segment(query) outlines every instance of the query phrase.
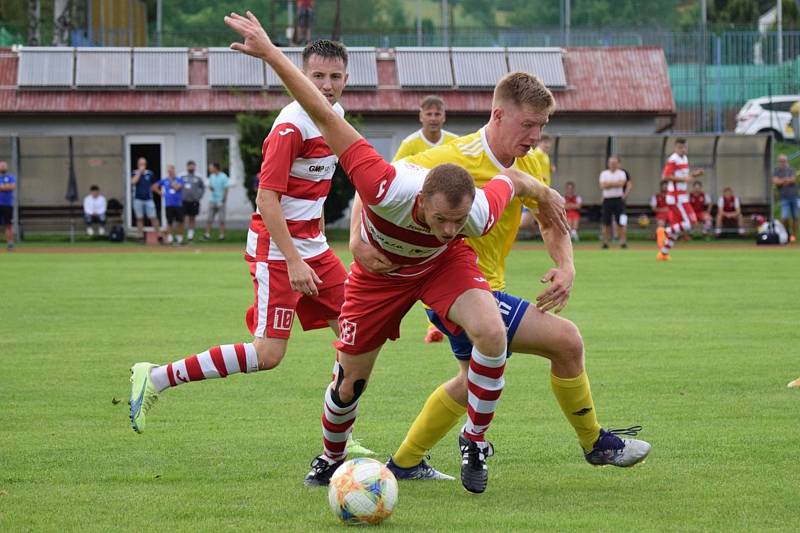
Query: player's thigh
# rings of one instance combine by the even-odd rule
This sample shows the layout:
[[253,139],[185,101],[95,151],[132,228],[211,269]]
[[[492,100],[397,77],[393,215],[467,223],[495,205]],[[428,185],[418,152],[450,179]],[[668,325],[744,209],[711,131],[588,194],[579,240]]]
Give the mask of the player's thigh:
[[280,364],[286,353],[288,344],[288,339],[284,338],[271,338],[255,337],[253,343],[256,350],[258,360],[259,370],[268,370],[276,367]]
[[557,315],[539,310],[536,306],[530,305],[525,311],[521,321],[511,341],[510,350],[516,353],[522,353],[533,354],[551,358],[566,356],[579,357],[583,355],[583,342],[578,328],[570,321]]
[[462,293],[451,305],[447,315],[450,320],[464,329],[473,341],[483,338],[505,337],[505,327],[499,313],[495,299],[492,293],[486,290],[475,288],[471,288]]
[[291,289],[288,279],[288,273],[284,262],[260,262],[249,263],[250,272],[254,287],[254,302],[247,312],[246,321],[248,328],[255,337],[273,339],[288,339],[290,335],[300,294]]

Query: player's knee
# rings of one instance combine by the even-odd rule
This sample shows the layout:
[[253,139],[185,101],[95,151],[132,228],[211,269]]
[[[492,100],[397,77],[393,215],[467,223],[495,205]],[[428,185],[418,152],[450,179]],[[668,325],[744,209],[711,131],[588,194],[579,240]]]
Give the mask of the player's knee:
[[573,362],[582,362],[584,355],[584,344],[579,330],[575,324],[569,321],[566,321],[563,332],[561,336],[561,343],[562,348],[560,351],[563,359]]
[[343,368],[339,365],[335,380],[332,385],[331,398],[336,405],[340,407],[347,407],[356,403],[365,390],[367,382],[367,378],[351,374],[346,375]]
[[476,348],[483,354],[488,356],[497,355],[505,352],[506,346],[506,330],[502,320],[498,317],[486,320],[474,326],[467,332]]
[[280,364],[286,353],[285,344],[283,347],[275,346],[263,341],[259,342],[258,339],[254,341],[258,362],[259,371],[270,370],[275,368]]

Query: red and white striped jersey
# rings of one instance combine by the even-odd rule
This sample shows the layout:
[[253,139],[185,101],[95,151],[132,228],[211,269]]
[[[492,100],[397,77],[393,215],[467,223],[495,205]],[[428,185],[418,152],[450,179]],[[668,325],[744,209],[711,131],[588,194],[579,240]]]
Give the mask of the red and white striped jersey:
[[688,181],[675,181],[671,179],[672,177],[685,178],[689,178],[689,165],[687,155],[680,156],[674,152],[668,159],[661,176],[668,181],[667,201],[668,205],[674,205],[689,202],[688,189]]
[[[323,254],[328,248],[326,238],[320,227],[324,202],[329,192],[337,161],[336,157],[307,113],[296,101],[282,108],[262,146],[263,159],[259,177],[259,188],[275,191],[280,194],[280,205],[294,244],[303,260]],[[252,216],[247,238],[246,258],[252,261],[285,260],[283,253],[271,239],[258,210]],[[344,115],[342,107],[338,103],[333,106],[337,113]]]
[[717,204],[719,210],[726,213],[734,212],[741,208],[739,197],[734,195],[729,197],[723,195],[719,197]]
[[477,237],[485,234],[493,228],[506,206],[514,198],[514,186],[508,177],[499,175],[477,190],[467,221],[458,238],[446,243],[439,242],[430,229],[419,217],[417,199],[429,170],[402,160],[389,165],[363,138],[350,146],[341,157],[341,162],[363,202],[362,221],[362,239],[377,248],[394,263],[405,266],[389,275],[408,277],[420,274],[431,268],[432,262],[450,246],[459,242],[465,237]]

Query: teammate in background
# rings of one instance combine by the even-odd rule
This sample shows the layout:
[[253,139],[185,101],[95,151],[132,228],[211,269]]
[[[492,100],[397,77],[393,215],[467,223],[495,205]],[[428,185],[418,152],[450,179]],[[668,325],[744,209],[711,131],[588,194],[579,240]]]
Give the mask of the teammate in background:
[[[542,134],[531,156],[539,163],[540,173],[540,177],[546,185],[550,186],[552,182],[552,175],[555,170],[555,166],[551,163],[550,155],[552,148],[552,137],[547,134]],[[531,236],[535,236],[536,226],[534,215],[527,207],[523,206],[520,225],[520,229],[529,232]]]
[[[488,285],[477,266],[474,252],[464,244],[462,236],[479,236],[490,231],[515,195],[539,198],[542,219],[566,234],[567,229],[561,196],[517,169],[504,169],[477,191],[467,171],[453,164],[440,164],[429,170],[403,160],[390,165],[342,118],[335,114],[286,56],[271,43],[255,17],[249,11],[246,18],[233,14],[225,18],[226,23],[246,38],[244,44],[232,43],[232,48],[265,60],[312,117],[349,176],[362,202],[362,241],[397,266],[388,274],[373,274],[354,261],[348,281],[340,318],[336,376],[326,391],[323,413],[323,454],[315,458],[305,482],[309,485],[325,485],[345,457],[345,440],[355,420],[359,398],[363,393],[380,348],[388,340],[398,338],[400,321],[419,299],[434,309],[448,329],[463,330],[476,342],[471,351],[468,377],[470,410],[467,423],[462,432],[462,483],[469,492],[484,492],[489,477],[485,460],[490,445],[484,440],[502,390],[506,353],[506,336],[502,318]],[[537,133],[547,113],[527,118]]]
[[[566,418],[574,428],[586,460],[596,465],[630,466],[639,462],[649,453],[650,445],[640,440],[619,438],[615,431],[602,429],[597,419],[588,378],[584,368],[584,345],[575,324],[546,311],[559,311],[567,304],[575,273],[568,230],[563,232],[546,217],[542,218],[543,202],[514,199],[493,230],[480,238],[469,238],[466,243],[477,253],[480,270],[492,288],[507,330],[507,341],[512,351],[544,356],[551,361],[551,388]],[[516,72],[503,77],[495,89],[489,123],[477,132],[403,160],[428,168],[444,163],[456,163],[468,171],[478,187],[509,166],[536,176],[547,175],[531,147],[535,145],[554,105],[553,96],[538,79],[528,74]],[[469,396],[470,355],[473,346],[468,335],[448,328],[435,310],[428,311],[430,319],[449,336],[452,352],[460,364],[457,375],[439,387],[430,395],[399,448],[387,464],[399,479],[450,479],[426,463],[424,457],[474,405]],[[523,203],[534,213],[538,209],[544,244],[555,264],[540,280],[551,285],[537,296],[535,307],[523,299],[505,292],[505,262],[514,242],[520,223],[520,214]],[[351,250],[358,264],[373,270],[386,271],[385,257],[374,258],[375,251],[351,239]],[[359,234],[359,219],[354,218],[350,234]],[[352,215],[357,216],[359,202],[355,201]],[[634,435],[637,428],[633,428],[627,435]]]
[[183,244],[184,219],[183,204],[183,189],[185,185],[185,181],[176,175],[176,167],[171,164],[167,166],[167,177],[158,182],[161,194],[165,202],[167,223],[164,229],[166,236],[166,243],[179,245]]
[[[456,135],[443,129],[446,119],[445,103],[442,98],[436,95],[428,95],[420,103],[419,121],[423,125],[420,129],[405,138],[394,156],[393,161],[398,161],[403,158],[449,142],[456,138]],[[429,323],[424,340],[427,343],[443,342],[444,334],[436,328],[433,324]]]
[[627,217],[625,211],[625,188],[628,181],[628,174],[620,168],[618,158],[614,154],[608,158],[607,169],[603,170],[599,177],[599,185],[601,189],[603,198],[602,207],[602,218],[603,232],[602,249],[608,249],[612,231],[612,220],[617,223],[621,248],[627,248],[626,239],[626,229]]
[[216,162],[211,162],[208,167],[208,180],[211,193],[209,204],[209,213],[207,219],[203,240],[210,240],[212,227],[214,219],[219,215],[219,240],[224,240],[225,236],[225,220],[227,196],[230,185],[230,178],[221,169],[220,163]]
[[650,206],[655,216],[657,228],[664,228],[668,222],[669,218],[669,207],[666,199],[668,191],[668,183],[665,179],[660,182],[660,191],[654,195],[651,196],[650,202]]
[[570,234],[572,241],[576,242],[579,241],[579,237],[578,233],[581,215],[580,211],[582,207],[582,200],[581,196],[576,194],[574,182],[568,181],[565,185],[565,194],[564,194],[566,214],[570,229]]
[[189,243],[193,241],[196,225],[196,218],[199,213],[200,203],[205,191],[205,184],[202,177],[195,174],[196,170],[196,163],[190,159],[186,165],[186,173],[182,178],[185,183],[183,190],[183,209],[187,224],[186,236]]
[[137,228],[144,241],[144,218],[148,218],[148,222],[155,231],[158,231],[160,227],[160,221],[156,211],[155,203],[153,199],[153,193],[157,188],[155,176],[147,167],[147,159],[141,156],[137,161],[137,169],[131,174],[131,184],[135,189],[133,206],[136,220]]
[[741,203],[739,197],[734,194],[732,188],[726,187],[723,191],[723,195],[718,199],[717,208],[716,227],[715,232],[716,236],[721,236],[724,231],[733,231],[743,236],[745,230],[743,224],[743,219],[741,209]]
[[[212,378],[224,378],[239,371],[248,373],[276,368],[285,355],[293,322],[296,314],[305,330],[329,327],[338,335],[337,319],[343,300],[344,283],[347,273],[341,261],[329,248],[321,226],[323,205],[330,188],[337,158],[305,111],[298,102],[292,102],[281,110],[264,142],[256,212],[252,215],[245,254],[255,291],[255,301],[246,314],[247,327],[254,336],[252,342],[217,346],[203,352],[163,366],[139,362],[133,366],[130,418],[135,431],[142,432],[145,428],[146,416],[163,390],[185,383]],[[347,53],[343,46],[329,41],[315,41],[303,50],[303,72],[334,112],[341,117],[344,112],[338,101],[346,82]]]
[[800,206],[800,198],[798,198],[798,193],[796,177],[796,172],[789,164],[788,157],[784,154],[780,154],[778,158],[778,164],[773,171],[772,182],[775,185],[779,192],[781,208],[781,216],[784,225],[789,232],[789,242],[795,242],[797,237]]
[[394,156],[393,161],[398,161],[403,158],[452,141],[457,135],[443,129],[446,119],[445,103],[442,98],[436,95],[428,95],[420,103],[419,120],[422,125],[420,129],[408,136],[403,140]]
[[659,249],[656,259],[660,261],[667,261],[671,259],[670,252],[681,232],[690,232],[693,224],[697,222],[695,214],[689,202],[688,187],[688,182],[704,173],[703,169],[690,170],[687,154],[688,148],[686,138],[677,138],[674,147],[675,151],[669,158],[662,172],[662,178],[668,181],[667,204],[669,208],[669,218],[666,228],[657,228],[657,242]]
[[710,196],[703,189],[703,183],[698,180],[693,183],[692,190],[690,194],[690,203],[697,219],[702,225],[702,232],[703,236],[709,235],[712,228],[712,217],[710,212],[710,208],[712,200]]
[[14,240],[13,225],[14,195],[16,188],[16,179],[14,175],[8,173],[8,165],[6,161],[0,160],[0,226],[4,226],[5,236],[8,251],[13,251],[15,246]]

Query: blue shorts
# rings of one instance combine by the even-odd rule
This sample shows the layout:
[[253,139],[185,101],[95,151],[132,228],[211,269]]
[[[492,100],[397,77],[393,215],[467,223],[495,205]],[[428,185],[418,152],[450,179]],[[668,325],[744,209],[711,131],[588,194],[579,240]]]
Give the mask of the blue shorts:
[[800,198],[796,198],[794,199],[781,199],[781,218],[785,220],[788,219],[798,219],[798,209],[800,206]]
[[[507,330],[507,338],[509,346],[530,303],[526,300],[501,291],[494,291],[493,293]],[[431,309],[425,308],[426,312],[430,321],[448,337],[454,356],[459,360],[466,361],[470,359],[473,346],[466,333],[462,330],[460,334],[454,335],[444,327],[438,315]],[[508,355],[512,353],[509,348]]]

